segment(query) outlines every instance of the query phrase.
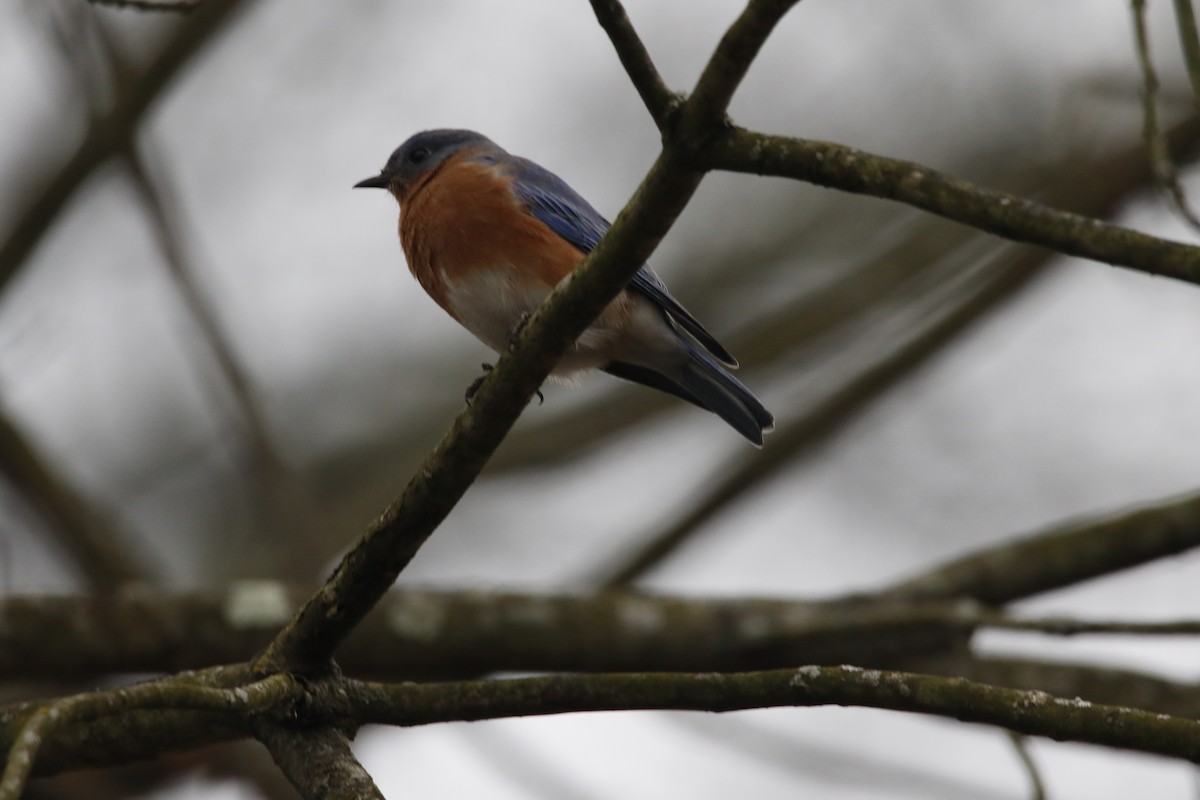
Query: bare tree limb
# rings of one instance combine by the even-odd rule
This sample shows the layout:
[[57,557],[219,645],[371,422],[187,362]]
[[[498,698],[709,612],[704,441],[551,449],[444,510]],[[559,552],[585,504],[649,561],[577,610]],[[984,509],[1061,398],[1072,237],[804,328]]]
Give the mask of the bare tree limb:
[[743,673],[566,675],[446,684],[361,684],[348,690],[362,714],[361,722],[409,726],[452,720],[468,721],[500,717],[631,709],[690,710],[721,712],[767,707],[836,705],[869,707],[926,714],[997,726],[1019,733],[1094,744],[1200,761],[1200,722],[1138,710],[1057,697],[1044,693],[999,688],[962,679],[844,667],[807,667]]
[[[733,671],[794,665],[852,663],[876,666],[908,664],[982,628],[1037,633],[1050,636],[1115,635],[1200,636],[1200,620],[1142,621],[1015,616],[966,602],[857,601],[813,602],[778,598],[690,598],[617,592],[594,595],[535,595],[507,592],[391,591],[339,651],[339,662],[350,675],[450,678],[514,671]],[[228,591],[173,595],[143,590],[120,592],[99,603],[84,597],[15,597],[0,601],[0,678],[27,680],[70,680],[102,674],[162,672],[244,660],[265,645],[303,595],[300,589],[266,581],[233,585]],[[48,644],[45,630],[57,632]]]
[[383,799],[383,795],[365,769],[354,756],[347,735],[336,728],[285,727],[276,723],[265,721],[255,725],[255,737],[267,747],[276,763],[305,800],[361,800],[365,798]]
[[725,119],[726,111],[734,93],[744,78],[768,37],[782,18],[800,0],[750,0],[745,9],[723,35],[697,81],[695,87],[682,108],[679,133],[687,134],[680,140],[690,151],[708,139],[702,134],[715,132],[714,122]]
[[960,658],[940,658],[924,662],[914,660],[914,667],[937,674],[959,676],[991,685],[1038,690],[1061,696],[1085,698],[1093,702],[1137,707],[1151,712],[1169,714],[1183,718],[1200,719],[1200,684],[1176,681],[1134,670],[1094,664],[1039,660],[995,654],[976,654]]
[[788,177],[844,191],[895,200],[1012,240],[1046,247],[1068,254],[1193,283],[1200,283],[1200,248],[1163,239],[1081,215],[1049,207],[1013,194],[985,188],[938,172],[917,163],[884,157],[836,143],[761,134],[734,127],[713,138],[697,156],[703,168]]
[[[5,768],[0,780],[0,800],[19,800],[43,742],[56,729],[71,723],[92,723],[101,718],[119,717],[132,710],[205,711],[231,715],[237,712],[252,712],[275,705],[294,691],[294,682],[289,676],[278,674],[232,689],[222,689],[192,684],[180,678],[149,682],[111,690],[93,692],[61,698],[36,708],[19,721],[9,742]],[[12,731],[14,721],[10,718],[7,726]]]
[[626,72],[659,130],[665,132],[669,123],[669,117],[679,106],[681,98],[671,91],[663,80],[619,0],[591,0],[592,7],[600,24],[608,35]]
[[55,174],[38,187],[27,192],[33,199],[0,246],[0,289],[1,293],[77,190],[98,166],[127,147],[145,114],[175,77],[230,18],[234,12],[249,4],[243,0],[206,0],[196,12],[170,37],[139,79],[124,89],[109,112],[95,121],[73,154],[69,156]]
[[1200,229],[1200,219],[1192,208],[1180,183],[1177,171],[1170,155],[1167,142],[1158,121],[1158,95],[1159,83],[1152,59],[1145,9],[1145,0],[1132,0],[1131,7],[1135,37],[1135,48],[1143,78],[1142,104],[1143,108],[1143,138],[1157,184],[1179,216],[1194,229]]
[[[331,675],[302,683],[281,674],[242,687],[222,688],[203,684],[230,679],[240,671],[212,670],[190,683],[186,674],[132,687],[61,700],[63,711],[51,723],[36,705],[0,712],[0,745],[9,748],[15,786],[30,748],[54,746],[53,758],[38,759],[37,771],[47,773],[98,761],[110,763],[166,752],[181,744],[224,741],[272,723],[296,733],[327,728],[346,730],[369,724],[412,726],[436,723],[594,711],[637,710],[684,710],[723,712],[768,707],[838,705],[870,707],[931,715],[996,726],[1019,733],[1082,742],[1196,761],[1200,760],[1200,722],[1153,712],[1057,697],[1041,692],[1000,688],[963,679],[845,667],[805,667],[734,673],[627,673],[556,676],[444,683],[368,683]],[[355,770],[343,760],[317,768],[324,775],[305,785],[309,791],[342,769]],[[340,760],[345,741],[325,740],[331,759]],[[45,733],[52,724],[56,736],[37,743],[26,733]],[[297,774],[307,774],[303,765],[296,765]]]
[[1083,520],[1055,527],[970,555],[885,589],[876,596],[927,600],[966,597],[988,604],[1003,604],[1180,553],[1200,545],[1200,493],[1104,518]]

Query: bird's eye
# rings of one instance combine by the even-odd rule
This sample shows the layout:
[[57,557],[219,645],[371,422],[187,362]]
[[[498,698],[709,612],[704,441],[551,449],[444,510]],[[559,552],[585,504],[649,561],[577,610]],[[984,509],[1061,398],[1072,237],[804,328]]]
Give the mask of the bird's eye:
[[431,153],[430,149],[425,147],[420,147],[411,152],[408,157],[408,161],[415,164],[423,162]]

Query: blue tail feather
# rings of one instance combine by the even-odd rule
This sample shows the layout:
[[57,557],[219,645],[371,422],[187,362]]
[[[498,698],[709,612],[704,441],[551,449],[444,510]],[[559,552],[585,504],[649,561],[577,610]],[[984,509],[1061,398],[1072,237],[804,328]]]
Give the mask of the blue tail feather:
[[688,358],[681,367],[668,374],[646,367],[623,362],[612,362],[605,367],[605,371],[615,376],[672,394],[718,415],[745,438],[757,446],[763,445],[763,433],[774,428],[774,417],[744,384],[740,382],[711,356],[687,342]]

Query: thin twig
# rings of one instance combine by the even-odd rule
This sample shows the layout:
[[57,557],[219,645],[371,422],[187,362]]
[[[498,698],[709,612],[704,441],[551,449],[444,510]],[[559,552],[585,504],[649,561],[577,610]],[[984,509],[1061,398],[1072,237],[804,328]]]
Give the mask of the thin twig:
[[1200,32],[1198,32],[1196,16],[1193,9],[1192,0],[1174,0],[1174,6],[1176,17],[1176,24],[1187,70],[1189,81],[1192,87],[1194,107],[1200,111]]
[[52,535],[70,557],[71,563],[92,587],[101,591],[110,592],[127,583],[135,581],[153,581],[157,573],[133,540],[115,524],[109,514],[75,491],[51,463],[47,462],[5,414],[0,413],[0,470],[45,519]]
[[166,12],[184,14],[189,14],[204,6],[205,0],[87,0],[93,5],[152,12]]
[[1031,800],[1046,800],[1047,796],[1045,786],[1038,767],[1029,750],[1027,737],[1009,730],[1008,736],[1011,744],[1030,782],[1030,794]]
[[284,465],[269,436],[266,422],[249,379],[224,331],[215,309],[200,287],[194,268],[187,255],[184,241],[187,224],[178,209],[161,159],[154,158],[144,142],[125,151],[123,162],[130,180],[136,190],[158,239],[158,243],[173,284],[204,338],[226,384],[233,395],[250,437],[256,465],[275,473],[284,471]]
[[125,148],[148,110],[180,71],[228,21],[233,13],[249,5],[252,0],[206,0],[195,14],[168,38],[137,81],[122,90],[110,111],[92,123],[81,143],[56,171],[39,186],[24,193],[32,198],[0,247],[0,293],[1,295],[76,191],[99,166]]
[[659,130],[665,133],[671,112],[678,107],[680,100],[666,85],[632,24],[619,0],[590,0],[598,21],[609,37],[622,65]]
[[1132,0],[1131,5],[1135,35],[1135,47],[1143,80],[1142,102],[1143,108],[1143,137],[1156,181],[1178,215],[1194,229],[1200,230],[1200,219],[1190,206],[1169,153],[1167,143],[1158,123],[1158,96],[1159,82],[1152,62],[1145,8],[1145,0]]
[[703,69],[682,111],[685,116],[684,129],[692,134],[690,143],[685,136],[682,140],[689,146],[703,143],[703,138],[693,136],[699,129],[711,126],[713,120],[724,119],[730,101],[768,37],[782,18],[800,0],[751,0],[743,11],[721,38],[713,54]]

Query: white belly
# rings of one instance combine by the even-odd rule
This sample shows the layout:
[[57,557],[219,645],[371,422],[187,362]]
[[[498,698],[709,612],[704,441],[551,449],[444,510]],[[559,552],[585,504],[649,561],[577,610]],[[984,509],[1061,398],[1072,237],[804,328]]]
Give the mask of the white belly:
[[[553,373],[561,376],[604,365],[616,359],[649,364],[678,349],[677,336],[653,306],[642,298],[625,295],[610,305],[596,322],[586,330],[562,358]],[[508,349],[512,332],[524,316],[533,312],[550,292],[545,286],[517,279],[514,270],[477,270],[469,277],[453,283],[446,281],[448,305],[465,327],[481,341],[495,351],[502,352]]]

